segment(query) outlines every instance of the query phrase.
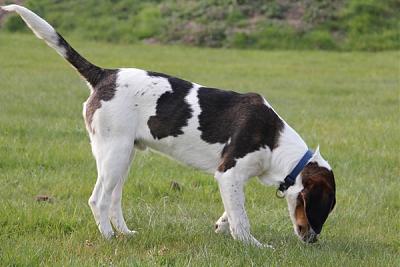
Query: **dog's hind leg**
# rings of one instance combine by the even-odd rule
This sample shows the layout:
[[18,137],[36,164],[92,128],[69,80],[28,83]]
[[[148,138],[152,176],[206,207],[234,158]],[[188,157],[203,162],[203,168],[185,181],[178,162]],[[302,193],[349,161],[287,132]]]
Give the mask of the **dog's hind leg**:
[[229,234],[229,225],[228,216],[226,212],[224,212],[220,218],[219,218],[215,224],[215,233],[221,234],[219,233],[228,234]]
[[91,195],[88,202],[89,206],[90,207],[92,212],[95,219],[96,225],[99,225],[100,221],[100,213],[98,207],[97,209],[99,197],[101,193],[102,189],[102,180],[100,174],[100,163],[99,163],[94,150],[93,149],[93,153],[96,159],[96,163],[98,176],[94,187]]
[[[100,231],[105,238],[111,238],[114,234],[110,221],[110,218],[118,218],[114,222],[119,222],[114,226],[119,230],[127,230],[127,228],[122,216],[122,210],[120,207],[120,199],[122,195],[122,190],[123,182],[128,172],[134,150],[133,143],[133,139],[119,137],[115,139],[111,139],[98,137],[99,138],[94,137],[92,140],[93,151],[95,155],[98,168],[98,180],[91,196],[89,200],[89,204],[91,208],[97,224]],[[111,208],[113,212],[110,213]],[[114,195],[114,202],[113,199],[113,193]],[[125,225],[126,229],[123,228]]]
[[[114,189],[113,193],[112,193],[110,209],[109,214],[112,225],[114,226],[116,230],[122,234],[127,235],[132,235],[136,233],[136,231],[129,230],[125,221],[123,214],[121,201],[122,199],[122,191],[124,183],[128,175],[129,171],[129,166],[128,169],[125,175],[118,183]],[[135,152],[133,148],[130,158],[130,162],[133,160]]]

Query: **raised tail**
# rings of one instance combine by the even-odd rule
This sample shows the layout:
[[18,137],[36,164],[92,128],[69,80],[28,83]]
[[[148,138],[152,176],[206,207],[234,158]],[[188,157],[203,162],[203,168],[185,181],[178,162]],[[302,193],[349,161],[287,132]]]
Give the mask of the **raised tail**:
[[89,82],[92,87],[95,87],[101,80],[105,71],[105,70],[91,63],[83,57],[67,43],[65,39],[59,34],[56,31],[49,23],[27,8],[17,5],[9,5],[0,7],[5,11],[18,13],[28,26],[40,40],[42,39],[59,54],[75,67],[80,74]]

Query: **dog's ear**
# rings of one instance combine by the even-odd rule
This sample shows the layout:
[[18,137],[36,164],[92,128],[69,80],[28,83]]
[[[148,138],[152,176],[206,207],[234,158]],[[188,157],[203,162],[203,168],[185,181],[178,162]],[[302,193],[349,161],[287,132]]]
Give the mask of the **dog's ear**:
[[336,201],[334,192],[330,192],[331,190],[323,183],[317,183],[306,189],[302,191],[302,196],[304,201],[304,205],[305,213],[307,217],[309,223],[314,232],[318,234],[322,231],[322,227],[328,216],[331,211],[335,205]]
[[332,203],[331,206],[330,211],[331,213],[334,208],[336,204],[336,198],[334,194]]
[[315,150],[314,155],[320,157],[321,157],[320,151],[320,147],[319,144]]
[[313,161],[317,162],[321,159],[323,159],[321,154],[320,151],[320,146],[318,145],[313,154],[312,160],[310,161]]

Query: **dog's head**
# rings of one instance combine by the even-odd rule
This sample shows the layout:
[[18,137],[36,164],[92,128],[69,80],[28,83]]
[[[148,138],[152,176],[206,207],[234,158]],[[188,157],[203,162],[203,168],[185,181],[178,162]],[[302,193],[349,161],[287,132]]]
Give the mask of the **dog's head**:
[[317,242],[317,238],[321,231],[322,227],[328,216],[333,209],[336,203],[335,190],[335,185],[334,176],[330,166],[322,157],[317,149],[309,163],[305,167],[301,173],[301,182],[302,186],[298,187],[298,190],[288,190],[287,198],[290,215],[296,235],[303,241],[309,243]]

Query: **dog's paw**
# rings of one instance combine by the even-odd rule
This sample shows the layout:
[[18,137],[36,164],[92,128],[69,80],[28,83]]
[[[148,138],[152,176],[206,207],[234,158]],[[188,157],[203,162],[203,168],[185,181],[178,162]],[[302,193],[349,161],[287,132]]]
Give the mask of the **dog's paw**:
[[226,218],[220,218],[215,224],[215,233],[220,234],[224,234],[228,235],[230,232],[228,219]]
[[109,231],[105,232],[102,232],[102,236],[107,240],[110,240],[115,237],[115,235],[114,231]]
[[275,249],[272,245],[266,244],[261,244],[261,247],[259,248],[272,249],[270,250],[275,250]]
[[260,242],[255,238],[251,235],[246,238],[240,239],[246,244],[251,245],[258,248],[263,249],[270,249],[275,250],[275,249],[272,245],[266,244],[264,244]]
[[270,249],[275,250],[275,249],[272,245],[266,244],[264,244],[260,242],[254,238],[254,240],[253,238],[250,242],[250,244],[258,248],[263,249]]
[[138,232],[133,230],[129,230],[122,233],[124,236],[133,236],[137,234],[138,234]]

